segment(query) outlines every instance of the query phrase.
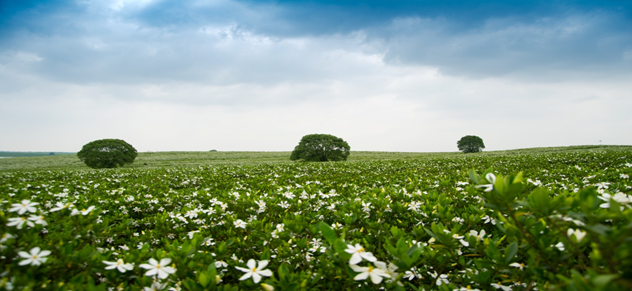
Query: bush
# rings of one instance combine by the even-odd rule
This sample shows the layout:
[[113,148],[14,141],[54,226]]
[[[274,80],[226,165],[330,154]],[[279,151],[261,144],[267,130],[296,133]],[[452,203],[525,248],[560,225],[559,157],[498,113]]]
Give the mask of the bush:
[[316,161],[343,161],[347,159],[350,153],[350,147],[347,142],[340,138],[326,134],[311,134],[303,137],[292,153],[290,159],[293,160]]
[[83,146],[82,150],[77,153],[77,156],[89,167],[97,169],[100,168],[113,168],[122,166],[126,164],[132,164],[137,156],[137,152],[135,148],[123,140],[117,139],[104,139],[93,141]]
[[465,153],[469,153],[480,152],[485,148],[483,141],[480,137],[468,135],[461,138],[457,143],[458,149],[463,152]]

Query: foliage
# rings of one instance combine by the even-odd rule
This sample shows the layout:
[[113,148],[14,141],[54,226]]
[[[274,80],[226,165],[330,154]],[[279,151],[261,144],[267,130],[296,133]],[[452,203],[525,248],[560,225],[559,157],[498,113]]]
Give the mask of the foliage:
[[340,138],[326,134],[311,134],[303,136],[301,140],[291,154],[290,159],[293,160],[316,161],[346,161],[350,153],[350,147],[347,142]]
[[[105,170],[101,171],[21,171],[0,173],[0,289],[25,290],[141,290],[145,288],[180,290],[259,290],[272,287],[279,290],[498,290],[629,290],[632,285],[632,208],[631,193],[632,153],[629,149],[506,155],[464,155],[438,158],[338,163],[291,163]],[[257,270],[248,271],[250,259],[257,262]],[[162,272],[154,266],[165,261]]]
[[137,152],[135,148],[123,140],[117,139],[103,139],[90,142],[83,146],[83,148],[77,153],[77,157],[89,167],[97,169],[104,168],[113,168],[120,167],[126,164],[132,164],[137,156]]
[[485,147],[485,146],[482,139],[481,138],[477,136],[468,135],[463,137],[457,142],[458,149],[464,153],[470,153],[481,152]]

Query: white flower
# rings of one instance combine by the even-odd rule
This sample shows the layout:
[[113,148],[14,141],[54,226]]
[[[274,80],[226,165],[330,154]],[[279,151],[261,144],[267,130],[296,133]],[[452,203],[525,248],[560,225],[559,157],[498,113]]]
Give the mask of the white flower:
[[494,174],[492,173],[488,173],[486,176],[487,181],[491,183],[490,184],[486,184],[474,186],[477,188],[485,188],[484,190],[485,192],[489,192],[493,190],[494,184],[496,180],[496,178]]
[[387,266],[385,262],[378,261],[374,262],[374,265],[383,271],[391,277],[389,278],[395,278],[400,274],[395,271],[399,268],[396,265],[391,262],[388,266]]
[[587,233],[581,230],[568,229],[567,234],[569,237],[573,235],[575,235],[577,242],[581,242],[581,241],[584,237],[586,234]]
[[[369,276],[374,284],[379,284],[383,278],[390,278],[391,276],[384,270],[376,266],[377,267],[368,266],[370,267],[363,267],[355,265],[349,265],[354,271],[359,273],[354,278],[355,281],[362,280],[366,280]],[[379,262],[385,265],[383,262]]]
[[507,286],[503,286],[500,282],[498,284],[494,283],[491,283],[490,285],[495,288],[498,289],[502,289],[504,291],[512,291],[512,288]]
[[276,289],[272,286],[268,284],[262,283],[261,286],[267,291],[272,291]]
[[362,261],[363,258],[369,262],[373,262],[377,261],[377,260],[371,252],[365,252],[365,250],[360,244],[356,244],[355,246],[348,244],[347,246],[348,248],[344,251],[350,254],[352,254],[352,256],[349,261],[350,266],[351,265],[355,265]]
[[437,275],[437,273],[436,272],[432,273],[428,272],[428,274],[432,276],[432,277],[437,279],[436,282],[437,286],[439,286],[443,284],[443,283],[448,284],[449,284],[448,278],[447,274],[443,274]]
[[38,210],[33,206],[40,204],[36,202],[32,202],[29,200],[22,200],[22,202],[20,203],[12,204],[12,208],[9,209],[9,212],[18,212],[18,215],[22,215],[24,213],[28,211],[34,213]]
[[75,208],[72,209],[71,216],[74,216],[79,214],[84,215],[84,216],[89,214],[95,207],[96,206],[90,206],[89,208],[85,209],[79,210]]
[[239,220],[234,221],[234,226],[238,228],[242,228],[245,229],[247,224],[247,223],[241,220],[241,219],[237,219]]
[[458,239],[461,244],[466,247],[469,246],[469,242],[468,242],[462,239],[465,237],[461,236],[457,235],[459,234],[453,234],[453,236],[452,236],[454,239]]
[[486,233],[484,229],[479,233],[478,231],[474,230],[470,230],[469,235],[475,237],[477,241],[481,241],[485,236]]
[[11,239],[15,238],[15,236],[9,233],[5,233],[5,235],[4,233],[0,239],[0,243],[4,243],[5,242],[9,239]]
[[55,204],[56,207],[55,207],[50,210],[50,212],[53,212],[68,208],[74,208],[75,206],[71,203],[69,202],[65,204],[60,202],[58,202],[56,203]]
[[143,268],[149,270],[144,275],[149,276],[157,275],[161,279],[167,278],[169,274],[175,273],[177,271],[173,267],[167,266],[171,262],[171,258],[164,258],[159,262],[152,258],[149,260],[149,264],[142,264],[138,267]]
[[215,263],[214,263],[216,268],[225,268],[229,265],[226,262],[222,261],[215,261]]
[[509,264],[509,266],[519,268],[521,270],[523,270],[525,266],[524,263],[518,263],[517,262]]
[[150,287],[143,287],[143,291],[156,291],[164,289],[166,287],[167,283],[161,283],[158,281],[153,281]]
[[409,204],[408,209],[408,210],[412,210],[413,211],[418,212],[421,205],[421,203],[419,202],[413,201]]
[[28,219],[32,221],[36,224],[39,224],[45,226],[48,224],[46,223],[48,222],[44,221],[44,216],[38,215],[30,215]]
[[234,267],[241,271],[247,273],[238,279],[241,281],[252,277],[255,284],[259,282],[263,276],[268,277],[272,276],[272,272],[268,269],[264,269],[268,264],[269,260],[262,260],[258,262],[258,266],[254,259],[250,259],[247,263],[248,268],[238,267]]
[[119,272],[123,273],[128,270],[133,270],[133,264],[129,263],[125,264],[125,263],[123,259],[119,259],[115,262],[101,261],[109,266],[105,267],[106,270],[116,269],[114,268],[118,269]]
[[610,201],[611,199],[615,201],[620,204],[624,205],[632,202],[632,197],[629,196],[624,193],[620,192],[613,195],[611,195],[607,193],[603,193],[600,197],[597,197],[607,202],[600,205],[601,208],[610,208]]
[[26,217],[17,217],[15,218],[9,218],[8,221],[7,226],[16,226],[17,229],[22,229],[22,228],[25,222],[28,225],[26,226],[33,227],[34,225],[34,223],[26,219]]
[[488,215],[485,216],[481,219],[485,221],[484,222],[485,224],[492,223],[494,225],[496,225],[497,221],[497,220],[493,218]]
[[560,242],[554,246],[559,249],[561,251],[565,251],[565,248],[563,243],[561,242]]
[[189,239],[193,239],[193,236],[196,234],[194,233],[198,233],[201,231],[197,230],[196,231],[192,231],[188,232]]
[[412,266],[411,270],[405,272],[403,278],[407,279],[412,280],[416,278],[418,279],[422,279],[424,277],[418,272],[417,268],[413,267]]
[[42,263],[46,262],[47,258],[44,258],[52,253],[51,252],[51,251],[46,250],[42,250],[41,251],[39,247],[35,247],[30,250],[30,253],[29,253],[22,251],[18,253],[19,256],[25,259],[17,264],[21,266],[26,265],[38,266]]

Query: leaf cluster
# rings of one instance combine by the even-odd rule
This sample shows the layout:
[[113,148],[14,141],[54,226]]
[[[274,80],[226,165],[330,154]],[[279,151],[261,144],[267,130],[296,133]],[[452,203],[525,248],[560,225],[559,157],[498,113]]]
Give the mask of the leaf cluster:
[[462,137],[457,143],[457,145],[458,149],[464,153],[474,153],[482,151],[485,147],[483,141],[480,137],[471,135],[469,135]]
[[90,142],[84,145],[81,150],[77,153],[77,157],[89,167],[97,169],[104,168],[113,168],[120,167],[126,164],[132,164],[137,156],[137,152],[135,148],[123,140],[117,139],[102,139]]
[[311,134],[302,137],[302,139],[292,152],[290,158],[292,160],[315,161],[319,162],[330,161],[346,161],[350,153],[350,147],[347,142],[340,138],[327,134]]

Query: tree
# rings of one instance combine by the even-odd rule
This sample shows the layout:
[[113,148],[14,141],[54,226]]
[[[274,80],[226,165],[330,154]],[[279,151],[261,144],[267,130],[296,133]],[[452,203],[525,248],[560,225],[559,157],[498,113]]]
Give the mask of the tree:
[[347,142],[340,138],[326,134],[312,134],[303,136],[301,140],[291,154],[290,160],[319,161],[342,161],[346,160],[350,153],[350,147]]
[[458,149],[463,152],[465,153],[469,153],[480,152],[485,148],[483,141],[480,137],[476,136],[469,135],[461,138],[457,143]]
[[117,139],[102,139],[93,141],[84,145],[82,149],[77,154],[78,158],[84,162],[88,166],[95,169],[104,168],[113,168],[122,166],[126,164],[132,164],[137,156],[137,152],[135,148],[123,140]]

